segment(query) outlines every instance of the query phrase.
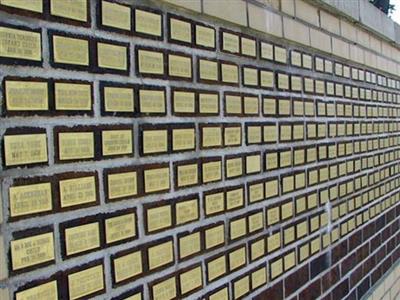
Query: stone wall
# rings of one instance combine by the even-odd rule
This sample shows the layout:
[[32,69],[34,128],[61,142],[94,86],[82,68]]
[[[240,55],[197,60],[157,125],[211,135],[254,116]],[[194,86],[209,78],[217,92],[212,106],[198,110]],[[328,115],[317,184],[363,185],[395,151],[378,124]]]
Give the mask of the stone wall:
[[368,24],[355,24],[349,15],[321,2],[278,0],[252,1],[231,0],[149,1],[73,0],[0,0],[1,153],[0,266],[0,299],[228,299],[360,299],[398,260],[400,253],[399,215],[400,97],[400,58],[398,44],[386,34],[368,29]]

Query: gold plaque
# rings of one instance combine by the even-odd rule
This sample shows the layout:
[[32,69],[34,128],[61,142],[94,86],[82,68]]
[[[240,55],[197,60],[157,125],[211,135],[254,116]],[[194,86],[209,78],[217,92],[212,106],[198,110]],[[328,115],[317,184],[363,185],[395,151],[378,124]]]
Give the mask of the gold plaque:
[[56,82],[54,87],[55,99],[55,106],[57,110],[76,110],[78,111],[83,110],[90,111],[92,108],[92,95],[91,84],[66,83]]
[[97,200],[96,193],[96,187],[95,176],[90,176],[84,177],[64,180],[60,180],[59,184],[60,196],[60,203],[62,208],[94,202]]
[[176,281],[175,276],[172,276],[172,277],[162,281],[156,284],[152,287],[152,292],[153,300],[160,300],[175,299],[177,294],[176,285]]
[[251,255],[251,260],[253,261],[257,259],[262,257],[265,253],[265,240],[263,239],[258,240],[258,241],[251,243],[250,247]]
[[244,67],[243,69],[244,85],[254,86],[258,85],[258,70],[254,68]]
[[104,87],[104,104],[106,112],[134,112],[134,91],[132,88],[112,87]]
[[160,14],[142,10],[137,8],[135,10],[135,28],[136,32],[155,36],[160,37],[162,36],[162,17]]
[[243,193],[243,189],[241,186],[240,188],[228,191],[227,193],[226,191],[226,200],[227,206],[225,207],[229,210],[239,207],[243,206],[244,202]]
[[102,12],[101,19],[102,25],[129,31],[131,30],[131,11],[130,7],[102,0],[101,2]]
[[38,13],[43,13],[43,0],[0,0],[0,4],[6,6],[14,8],[22,9],[27,10]]
[[229,270],[231,271],[236,269],[246,264],[246,247],[242,247],[229,253]]
[[233,282],[233,287],[234,299],[238,299],[248,293],[250,289],[250,279],[248,275],[245,276]]
[[209,215],[218,213],[223,211],[224,209],[224,195],[223,191],[218,193],[210,194],[205,196],[205,209],[206,215]]
[[165,101],[165,94],[164,90],[147,90],[141,89],[139,92],[140,112],[143,113],[164,113],[166,112]]
[[242,114],[242,101],[241,96],[237,95],[226,95],[225,98],[225,110],[226,114]]
[[70,300],[76,299],[92,294],[105,288],[104,283],[104,272],[102,264],[84,270],[73,273],[68,275],[67,280],[68,278],[68,288]]
[[41,61],[42,57],[41,50],[41,34],[38,32],[29,31],[20,29],[8,28],[9,27],[0,26],[0,57],[20,59],[24,59],[34,61]]
[[245,96],[243,100],[244,100],[244,112],[245,114],[258,115],[259,113],[259,108],[258,97],[246,96]]
[[76,20],[86,22],[87,20],[88,9],[87,4],[87,0],[50,0],[50,13],[55,16]]
[[177,185],[178,187],[182,187],[194,185],[198,183],[198,167],[197,163],[193,164],[187,165],[182,165],[177,167]]
[[264,226],[264,217],[262,212],[258,212],[260,213],[256,213],[248,217],[248,220],[249,232],[253,232],[262,229]]
[[[231,240],[236,239],[245,235],[246,235],[247,229],[247,227],[246,218],[240,218],[242,219],[235,220],[231,222],[230,223],[230,238]],[[233,255],[237,257],[239,256]]]
[[209,249],[222,244],[225,242],[225,233],[224,226],[223,224],[205,230],[205,243],[206,249]]
[[199,252],[201,251],[201,239],[200,232],[195,232],[193,233],[182,237],[178,239],[179,247],[179,254],[181,259],[182,259],[189,256]]
[[295,66],[300,67],[302,66],[301,53],[302,52],[295,51],[291,51],[290,56],[291,60],[291,64]]
[[163,167],[165,168],[160,168],[145,170],[144,173],[144,185],[145,193],[149,193],[158,191],[169,190],[170,186],[169,167]]
[[266,271],[265,267],[255,271],[251,274],[251,277],[252,289],[254,289],[263,285],[267,282],[267,278]]
[[222,145],[222,128],[220,127],[203,127],[202,130],[202,147],[206,148],[211,147],[217,147]]
[[214,181],[218,181],[222,179],[221,165],[221,161],[214,161],[210,162],[207,162],[202,164],[203,183],[213,182]]
[[164,74],[164,54],[161,52],[139,49],[138,52],[138,69],[140,73],[147,74],[153,74],[160,75]]
[[252,202],[250,203],[261,201],[264,197],[264,187],[263,183],[259,183],[255,184],[249,185],[249,202]]
[[188,22],[174,18],[170,18],[170,35],[171,39],[178,41],[189,43],[191,43],[192,39],[191,24],[192,23]]
[[239,79],[238,71],[238,67],[237,65],[227,64],[222,63],[221,66],[222,81],[224,82],[231,83],[238,83]]
[[143,133],[143,153],[146,154],[156,153],[167,152],[168,148],[168,133],[167,129],[162,129],[158,130],[144,130]]
[[195,41],[197,45],[209,48],[214,48],[215,46],[215,29],[197,24],[195,26],[195,33],[196,33],[195,37]]
[[59,143],[58,141],[59,151],[59,160],[70,160],[79,159],[94,158],[94,132],[60,132],[58,135]]
[[261,58],[269,60],[273,60],[274,55],[273,44],[262,42],[261,43]]
[[51,184],[48,182],[46,183],[33,184],[27,185],[10,187],[9,192],[10,209],[10,213],[11,217],[15,217],[27,215],[37,213],[44,212],[52,210],[52,197]]
[[256,57],[256,41],[252,39],[247,39],[249,38],[242,37],[241,40],[241,53],[248,56]]
[[183,295],[189,293],[189,292],[198,288],[202,287],[203,284],[202,279],[202,270],[201,266],[199,266],[189,271],[183,273],[179,275],[180,282],[180,286],[181,294]]
[[246,156],[246,174],[249,174],[256,173],[261,171],[261,155],[257,154],[255,155],[250,155]]
[[54,249],[54,242],[53,231],[48,233],[40,234],[16,240],[12,240],[10,243],[11,256],[12,270],[14,271],[51,261],[55,260]]
[[47,137],[45,133],[39,134],[33,134],[11,135],[5,135],[4,138],[5,166],[12,166],[28,164],[43,163],[48,161],[47,144]]
[[195,128],[190,128],[186,129],[173,129],[172,134],[172,140],[173,146],[172,144],[173,151],[192,150],[196,149],[195,148]]
[[147,212],[147,228],[149,232],[153,232],[158,230],[172,226],[172,216],[171,205],[163,205],[165,206],[161,206],[147,209],[146,214]]
[[224,130],[224,142],[225,146],[236,146],[241,145],[242,139],[241,131],[241,127],[239,126],[237,127],[225,127]]
[[135,277],[143,272],[143,265],[141,251],[136,251],[131,253],[114,259],[113,262],[115,278],[115,282],[118,283],[127,279]]
[[39,111],[48,110],[48,86],[47,82],[21,81],[5,80],[5,95],[6,107],[8,111]]
[[125,130],[102,130],[102,152],[103,156],[115,155],[132,154],[133,152],[132,129]]
[[87,224],[65,229],[65,240],[66,256],[71,255],[100,247],[100,231],[98,221],[93,223]]
[[97,42],[97,63],[99,67],[104,68],[119,70],[127,70],[128,66],[128,47],[119,45]]
[[238,35],[225,32],[223,32],[222,37],[223,41],[222,42],[222,48],[225,52],[226,51],[234,53],[239,53],[239,37]]
[[224,255],[220,256],[220,257],[213,260],[207,263],[207,273],[208,281],[211,281],[221,276],[226,273],[226,267],[227,269],[226,263],[226,259]]
[[173,101],[174,113],[195,113],[195,94],[194,92],[174,91],[173,94]]
[[270,198],[278,195],[278,182],[275,178],[275,180],[270,180],[265,182],[265,194],[266,198]]
[[200,93],[199,96],[199,112],[202,113],[219,113],[219,98],[218,94],[212,94]]
[[262,70],[260,72],[260,83],[262,87],[271,88],[273,88],[274,84],[274,74],[272,71],[268,71]]
[[109,218],[105,220],[105,229],[106,243],[108,244],[122,240],[134,237],[136,236],[136,217],[135,213],[130,213],[123,215]]
[[149,270],[153,270],[157,268],[170,263],[174,261],[173,246],[173,242],[170,240],[154,246],[149,247],[148,250],[148,262]]
[[199,218],[198,205],[198,201],[197,199],[193,199],[191,200],[183,201],[176,203],[176,224],[178,225],[190,222],[191,221],[198,220]]
[[217,81],[218,79],[218,63],[214,61],[212,61],[205,59],[199,59],[199,71],[200,79],[204,80]]
[[179,77],[186,78],[191,78],[192,76],[192,61],[191,57],[184,56],[180,55],[168,54],[168,64],[169,76]]
[[127,173],[108,174],[108,197],[110,200],[137,195],[137,172],[125,172]]
[[18,292],[15,294],[16,300],[30,300],[34,299],[53,300],[58,300],[58,292],[57,283],[56,279],[51,281],[37,286]]
[[302,91],[302,77],[300,76],[296,76],[292,75],[291,78],[291,89],[294,91]]
[[239,176],[243,174],[243,169],[242,164],[243,166],[242,158],[240,157],[236,158],[228,159],[226,161],[226,177],[229,178],[235,177]]
[[281,47],[275,45],[274,48],[274,57],[275,61],[286,64],[287,60],[287,50],[285,48]]
[[283,273],[283,267],[282,258],[279,259],[275,261],[270,264],[271,272],[271,279],[274,279]]
[[88,40],[82,39],[59,36],[53,35],[53,48],[54,62],[56,63],[71,64],[85,66],[89,66],[89,44]]
[[281,73],[278,73],[278,88],[281,89],[289,89],[289,76],[285,74]]
[[268,253],[270,253],[275,250],[279,248],[280,248],[281,239],[281,235],[280,232],[278,232],[272,235],[267,238],[267,247]]

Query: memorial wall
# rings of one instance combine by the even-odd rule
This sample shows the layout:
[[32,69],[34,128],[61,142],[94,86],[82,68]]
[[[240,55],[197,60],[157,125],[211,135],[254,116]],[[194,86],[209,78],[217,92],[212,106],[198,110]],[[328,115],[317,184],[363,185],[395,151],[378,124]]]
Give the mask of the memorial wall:
[[335,16],[321,7],[299,0],[248,1],[52,0],[0,0],[1,163],[0,190],[0,300],[81,299],[145,300],[194,299],[216,300],[233,299],[360,299],[397,262],[400,255],[400,122],[400,53],[398,45],[341,15]]

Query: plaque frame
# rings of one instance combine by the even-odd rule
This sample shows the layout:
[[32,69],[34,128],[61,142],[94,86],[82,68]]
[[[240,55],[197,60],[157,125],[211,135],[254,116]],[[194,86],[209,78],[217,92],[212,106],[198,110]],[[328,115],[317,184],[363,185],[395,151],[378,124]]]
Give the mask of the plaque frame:
[[[157,9],[147,7],[139,5],[132,8],[132,23],[133,31],[134,35],[140,37],[149,39],[158,40],[162,41],[164,38],[164,25],[163,27],[165,17],[162,11]],[[157,36],[145,33],[139,32],[136,29],[136,11],[137,9],[143,11],[160,15],[161,19],[161,36]]]
[[[221,52],[234,55],[241,56],[241,34],[238,32],[224,28],[220,28],[219,31],[219,48]],[[238,52],[232,52],[225,49],[224,48],[223,46],[224,42],[224,33],[225,33],[237,36],[238,40]]]
[[[171,153],[172,143],[170,128],[169,124],[143,124],[139,125],[139,150],[140,156],[154,156],[166,154]],[[160,152],[148,153],[144,153],[144,132],[147,131],[157,131],[160,130],[165,130],[167,135],[167,149],[164,151]]]
[[[194,60],[192,55],[189,55],[183,52],[173,51],[165,51],[164,54],[164,73],[166,77],[170,80],[181,81],[193,82],[194,75],[194,71],[193,62]],[[169,74],[169,70],[170,60],[169,55],[173,55],[178,56],[184,58],[189,58],[190,60],[191,77],[183,77],[171,75]]]
[[[139,238],[138,224],[138,218],[136,206],[132,208],[127,208],[109,213],[106,213],[102,214],[101,219],[102,219],[101,224],[103,234],[104,238],[104,247],[110,247],[115,245],[119,245],[125,243],[136,240]],[[117,217],[125,215],[132,214],[132,212],[135,216],[135,235],[132,237],[125,238],[115,241],[107,243],[106,238],[106,220],[110,218]]]
[[[144,213],[143,214],[144,226],[146,235],[156,234],[157,233],[161,232],[166,231],[176,226],[176,214],[175,212],[173,199],[166,199],[168,200],[163,200],[155,202],[149,203],[147,203],[143,205],[143,209]],[[170,207],[170,211],[171,223],[169,226],[159,229],[151,231],[149,231],[148,222],[149,220],[147,212],[149,210],[155,208],[163,207],[164,206],[168,206]]]
[[[106,202],[116,202],[129,199],[136,198],[140,197],[144,195],[143,185],[142,170],[140,166],[134,165],[136,166],[131,166],[112,168],[108,168],[103,170],[104,193],[105,195]],[[137,184],[137,193],[136,195],[126,196],[114,199],[109,199],[108,176],[109,175],[128,173],[129,172],[136,172]]]
[[47,225],[38,228],[34,228],[17,231],[12,233],[12,238],[9,244],[13,241],[25,238],[29,238],[41,234],[52,233],[53,237],[54,247],[53,252],[54,250],[54,259],[44,262],[38,264],[30,265],[31,266],[21,268],[17,270],[13,270],[12,265],[12,256],[11,245],[8,250],[7,260],[8,270],[11,275],[16,275],[27,272],[43,268],[44,267],[52,265],[56,263],[56,251],[55,246],[56,242],[54,236],[54,229],[53,225]]
[[[79,35],[68,32],[64,32],[56,30],[49,30],[48,33],[49,50],[50,62],[50,66],[57,69],[58,68],[76,71],[85,71],[89,73],[93,71],[93,67],[95,64],[95,57],[93,53],[95,46],[95,39],[85,35]],[[82,65],[71,64],[65,63],[55,62],[55,58],[53,38],[57,36],[64,38],[73,38],[82,40],[86,40],[88,43],[88,66]]]
[[[134,107],[137,108],[136,111],[137,116],[165,116],[167,113],[167,95],[165,86],[147,85],[140,85],[136,90],[135,88],[134,99]],[[157,112],[152,112],[148,113],[146,112],[141,112],[140,107],[140,92],[141,90],[152,91],[162,91],[164,95],[164,103],[165,111],[161,113]]]
[[23,292],[29,289],[37,287],[41,285],[50,283],[51,282],[55,281],[57,290],[57,297],[61,298],[60,284],[59,279],[60,281],[60,275],[58,274],[53,274],[48,277],[49,278],[43,279],[36,279],[27,283],[24,284],[19,287],[13,293],[13,299],[16,299],[18,293]]
[[[189,160],[184,160],[173,162],[174,178],[174,187],[176,190],[180,190],[183,189],[200,185],[201,183],[200,179],[202,178],[201,173],[201,168],[198,159],[191,159]],[[192,165],[196,163],[197,169],[198,182],[194,184],[187,185],[179,187],[178,184],[178,167],[183,166]]]
[[177,278],[176,282],[177,286],[177,290],[178,294],[182,297],[185,297],[190,295],[203,289],[204,285],[203,276],[201,276],[201,286],[198,287],[189,291],[186,293],[182,293],[182,290],[180,280],[180,276],[185,272],[193,270],[199,267],[200,267],[201,271],[201,275],[203,274],[203,270],[201,262],[200,262],[182,269],[177,273],[176,278]]
[[[207,190],[203,192],[202,203],[203,201],[203,207],[204,213],[206,217],[207,218],[218,215],[223,214],[226,210],[226,197],[225,188],[219,188],[217,189]],[[210,213],[207,213],[206,210],[207,205],[206,202],[206,196],[212,195],[215,194],[220,194],[218,193],[222,193],[223,201],[223,207],[222,211]]]
[[[215,52],[217,48],[217,33],[215,27],[214,27],[209,24],[204,23],[195,21],[197,22],[195,22],[192,23],[193,27],[193,47],[206,50],[210,50]],[[214,45],[213,47],[209,47],[197,44],[196,41],[196,26],[199,26],[206,27],[213,30],[214,34]]]
[[[112,286],[114,288],[121,286],[134,281],[139,277],[145,275],[147,271],[147,265],[144,264],[143,253],[143,252],[140,246],[134,246],[136,247],[132,247],[123,250],[111,255],[110,258]],[[115,279],[116,279],[115,274],[114,260],[138,251],[140,251],[142,262],[142,273],[135,275],[132,277],[123,280],[119,282],[116,282]],[[137,293],[137,292],[136,288],[133,294]],[[126,298],[122,298],[120,299],[124,299]]]
[[[48,79],[35,77],[27,77],[9,76],[5,76],[2,81],[2,87],[4,100],[2,106],[2,116],[26,116],[41,115],[45,116],[52,115],[52,99],[53,95],[50,91],[51,84]],[[48,110],[7,110],[7,103],[8,102],[6,90],[7,90],[7,82],[26,82],[43,83],[47,83],[48,106]]]
[[[192,116],[196,116],[199,114],[198,110],[199,100],[197,89],[180,87],[176,86],[172,86],[170,90],[171,108],[172,114],[176,116],[188,117]],[[176,112],[175,109],[175,92],[179,92],[192,93],[194,94],[194,112]]]
[[[93,44],[92,45],[92,52],[91,54],[94,59],[93,60],[93,72],[95,73],[106,74],[115,74],[129,76],[130,74],[131,65],[130,54],[131,53],[130,48],[130,44],[125,42],[120,42],[112,40],[97,38]],[[98,51],[97,47],[99,43],[101,43],[114,46],[125,47],[126,49],[126,70],[115,69],[107,67],[100,67],[99,64],[99,58]]]
[[[133,125],[123,124],[112,124],[114,125],[98,126],[97,129],[100,132],[99,136],[100,134],[101,143],[99,143],[99,150],[101,154],[102,160],[113,159],[113,158],[122,157],[133,157],[135,153],[134,140],[134,130],[135,132]],[[131,141],[132,151],[131,153],[121,154],[103,155],[102,134],[103,131],[119,131],[122,130],[127,130],[131,131]]]
[[67,18],[68,17],[64,17],[53,15],[51,13],[51,4],[49,3],[53,0],[48,0],[49,2],[47,3],[45,2],[46,0],[44,2],[44,11],[48,11],[46,15],[48,20],[61,23],[65,23],[71,25],[85,27],[90,27],[91,25],[91,17],[90,19],[91,9],[90,0],[86,0],[87,12],[86,18],[87,20],[86,22]]
[[[195,34],[194,25],[191,19],[184,17],[183,16],[171,13],[168,12],[166,17],[167,21],[168,34],[167,39],[168,43],[176,44],[186,46],[193,47],[195,43],[194,41],[195,37]],[[175,19],[181,21],[186,22],[190,24],[191,40],[190,42],[187,42],[174,39],[171,36],[171,19]]]
[[[79,256],[82,256],[91,252],[94,252],[105,248],[105,232],[101,224],[101,215],[96,215],[92,216],[88,216],[84,218],[80,218],[67,221],[59,224],[60,241],[61,247],[61,255],[64,260]],[[68,255],[67,256],[66,241],[66,229],[72,228],[78,226],[90,224],[91,223],[97,223],[99,230],[99,239],[100,243],[99,247]]]
[[[141,168],[142,171],[140,175],[143,179],[143,193],[144,195],[157,194],[168,192],[169,192],[171,188],[171,184],[168,185],[170,186],[166,189],[149,192],[146,193],[145,188],[145,171],[155,169],[164,168],[168,168],[169,170],[169,172],[171,172],[171,169],[169,167],[169,163],[167,162],[160,162],[158,163],[157,163],[142,165]],[[170,180],[171,178],[170,173],[169,174]]]
[[[146,266],[147,273],[150,274],[166,269],[175,264],[176,259],[174,251],[175,246],[174,243],[173,238],[169,236],[160,239],[154,240],[144,245],[142,245],[143,249],[142,254],[143,252],[143,262],[145,262]],[[150,270],[150,265],[148,252],[150,248],[161,244],[165,243],[167,242],[171,242],[172,244],[172,261],[168,263]]]
[[[197,59],[197,82],[200,83],[211,84],[216,85],[221,84],[221,77],[220,66],[220,61],[217,59],[211,59],[206,57],[198,56]],[[200,77],[200,61],[203,60],[204,60],[212,62],[217,63],[217,80],[203,79]]]
[[[138,114],[138,109],[136,105],[137,89],[137,85],[132,84],[128,84],[113,82],[104,81],[100,81],[99,84],[100,99],[101,103],[100,108],[102,117],[103,116],[113,116],[135,118]],[[120,112],[106,111],[105,104],[105,88],[127,88],[132,89],[133,93],[133,109],[135,109],[131,112]]]
[[[137,77],[146,78],[155,78],[160,79],[167,80],[168,76],[168,68],[167,70],[168,62],[167,57],[165,49],[146,46],[141,46],[137,45],[134,47],[135,55],[135,70],[136,68],[135,74]],[[139,67],[139,51],[141,50],[150,52],[161,53],[163,58],[163,73],[161,74],[147,73],[141,73]],[[193,78],[193,73],[192,76]]]
[[134,25],[133,20],[133,11],[132,7],[123,3],[117,3],[105,0],[105,2],[116,4],[126,7],[130,9],[130,17],[131,23],[130,30],[127,30],[110,26],[109,26],[102,24],[102,1],[99,1],[98,5],[97,6],[96,13],[97,27],[100,29],[113,32],[124,34],[131,36],[133,35],[133,29]]
[[[221,278],[222,277],[224,277],[228,271],[229,267],[227,255],[224,253],[222,254],[217,254],[213,256],[206,259],[205,260],[206,278],[206,282],[209,283],[214,282]],[[209,271],[208,264],[212,261],[217,259],[221,257],[224,257],[225,263],[226,268],[224,273],[216,277],[211,280],[209,278]]]
[[[227,180],[231,180],[236,178],[241,177],[244,175],[245,171],[245,162],[244,158],[242,154],[235,154],[231,155],[225,155],[224,158],[224,167],[225,165],[224,171],[225,177]],[[242,170],[242,174],[229,177],[227,175],[227,160],[232,159],[236,159],[239,158],[241,159]]]
[[[53,187],[53,191],[55,195],[53,202],[54,208],[52,209],[56,212],[70,211],[99,205],[100,203],[99,182],[99,178],[96,170],[92,172],[70,172],[60,173],[55,175],[55,183]],[[74,205],[63,208],[61,206],[61,202],[59,182],[63,180],[74,179],[78,179],[84,177],[88,177],[94,176],[95,181],[95,185],[96,201],[87,203]]]
[[[42,67],[44,62],[43,57],[43,48],[42,39],[43,35],[41,29],[36,27],[32,28],[27,27],[27,26],[8,24],[4,22],[0,22],[0,26],[3,27],[12,29],[17,30],[22,30],[34,33],[39,33],[40,35],[40,44],[41,50],[40,48],[41,57],[40,61],[18,58],[0,57],[0,62],[1,64],[10,65],[14,65],[33,66]],[[29,12],[29,16],[31,16],[31,12]],[[2,6],[1,9],[2,11],[4,6]]]
[[[48,149],[49,145],[48,136],[45,128],[35,127],[29,127],[23,126],[25,127],[21,127],[7,128],[4,133],[3,136],[1,143],[3,150],[1,154],[2,156],[3,166],[4,170],[6,170],[20,167],[24,167],[31,168],[39,166],[48,166],[49,164],[49,154]],[[46,134],[46,138],[47,142],[46,141],[47,155],[47,161],[45,162],[28,163],[8,166],[6,165],[5,152],[5,144],[4,137],[8,135],[23,135],[25,134],[29,134],[33,135],[38,134]]]
[[[203,228],[199,227],[201,228],[197,228],[192,231],[185,231],[178,234],[177,235],[177,246],[178,260],[179,262],[186,261],[197,256],[201,255],[205,250],[205,242],[204,237]],[[189,255],[185,257],[181,258],[181,250],[179,244],[180,239],[189,235],[193,234],[195,233],[199,233],[200,237],[200,251]]]

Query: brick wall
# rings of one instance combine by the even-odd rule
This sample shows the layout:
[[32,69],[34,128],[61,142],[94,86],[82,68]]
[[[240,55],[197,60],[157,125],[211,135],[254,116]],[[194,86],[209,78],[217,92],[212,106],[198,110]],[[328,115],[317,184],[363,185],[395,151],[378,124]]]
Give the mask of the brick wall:
[[[26,1],[0,0],[0,22],[1,137],[0,292],[1,299],[217,299],[360,299],[398,260],[400,253],[399,215],[400,93],[398,48],[377,36],[346,21],[304,1],[173,1],[177,6],[158,1]],[[354,30],[358,44],[349,37]]]

